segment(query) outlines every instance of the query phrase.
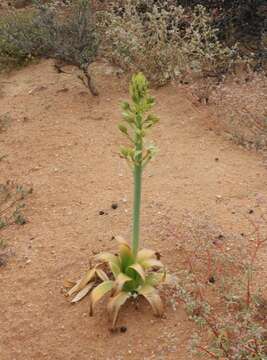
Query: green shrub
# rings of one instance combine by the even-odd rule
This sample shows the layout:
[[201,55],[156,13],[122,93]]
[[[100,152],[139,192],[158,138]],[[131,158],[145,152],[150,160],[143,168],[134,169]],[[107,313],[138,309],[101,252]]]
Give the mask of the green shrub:
[[157,84],[161,85],[172,79],[183,76],[189,73],[200,73],[204,75],[219,75],[228,71],[236,57],[236,49],[226,47],[217,39],[217,30],[213,28],[210,16],[203,6],[196,6],[192,12],[188,14],[182,6],[168,5],[149,6],[149,0],[144,8],[142,0],[128,0],[122,8],[112,7],[107,11],[100,13],[99,20],[100,29],[103,35],[103,53],[107,58],[127,71],[143,71],[150,80]]
[[77,66],[83,73],[86,79],[86,84],[94,95],[98,94],[91,80],[88,70],[90,63],[95,60],[97,52],[99,40],[96,31],[89,0],[77,0],[71,7],[68,15],[63,17],[56,8],[51,6],[38,4],[32,13],[14,13],[0,23],[0,59],[2,66],[10,63],[21,64],[34,57],[53,58],[67,64]]
[[5,18],[0,20],[0,68],[4,68],[21,65],[23,64],[33,57],[38,55],[42,52],[41,48],[43,44],[41,31],[34,21],[34,12],[24,13],[17,12],[19,13],[12,13]]

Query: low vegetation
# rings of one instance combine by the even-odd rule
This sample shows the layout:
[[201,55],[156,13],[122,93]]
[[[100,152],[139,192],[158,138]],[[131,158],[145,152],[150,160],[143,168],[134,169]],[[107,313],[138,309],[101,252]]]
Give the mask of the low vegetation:
[[87,0],[80,0],[70,8],[68,16],[62,19],[58,10],[52,6],[39,4],[34,10],[30,11],[16,13],[16,12],[1,20],[0,27],[0,61],[2,68],[11,65],[9,64],[20,65],[25,63],[35,58],[54,58],[57,62],[57,69],[61,72],[61,66],[68,64],[78,67],[81,71],[83,75],[82,79],[93,95],[99,95],[91,79],[88,67],[95,59],[97,52],[99,40],[95,28],[94,20],[91,9],[90,4]]
[[22,186],[15,183],[11,181],[7,181],[6,183],[0,185],[0,266],[5,264],[7,256],[4,251],[7,246],[7,240],[4,236],[4,231],[8,226],[15,225],[24,225],[27,223],[27,219],[24,214],[25,202],[26,198],[32,193],[33,189]]
[[266,285],[264,281],[260,287],[256,280],[260,274],[260,269],[256,263],[267,246],[266,219],[262,218],[260,224],[249,219],[252,230],[250,234],[242,234],[238,237],[232,239],[212,229],[205,223],[193,222],[188,232],[189,235],[183,234],[180,240],[180,250],[183,260],[183,269],[177,272],[177,284],[172,296],[177,299],[179,304],[183,304],[190,320],[195,322],[198,329],[192,337],[191,348],[194,353],[205,359],[250,360],[265,360],[267,355],[267,302],[264,296]]
[[24,201],[28,195],[32,193],[32,188],[27,188],[23,186],[15,184],[14,182],[8,181],[4,184],[0,184],[0,230],[10,225],[15,224],[24,225],[27,221],[23,214],[23,209],[25,205]]
[[237,47],[229,48],[219,41],[217,34],[217,29],[213,27],[211,17],[203,6],[199,5],[190,13],[180,6],[168,5],[170,6],[161,5],[148,7],[140,11],[141,1],[127,1],[124,7],[112,6],[110,10],[102,12],[99,21],[103,39],[103,55],[130,73],[141,69],[154,84],[161,85],[172,79],[187,79],[193,76],[210,76],[221,77],[231,69],[238,56]]

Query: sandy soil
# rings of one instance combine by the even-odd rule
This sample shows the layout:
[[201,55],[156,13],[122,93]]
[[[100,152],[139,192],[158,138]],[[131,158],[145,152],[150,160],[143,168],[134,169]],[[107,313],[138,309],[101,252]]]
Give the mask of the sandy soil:
[[[1,77],[0,115],[7,114],[11,122],[7,132],[0,134],[0,153],[8,156],[0,162],[0,182],[10,179],[33,186],[34,192],[27,202],[26,214],[30,221],[23,227],[11,226],[4,231],[14,255],[9,258],[7,266],[0,268],[1,289],[0,304],[0,358],[4,360],[70,360],[169,359],[182,360],[189,359],[188,342],[193,328],[180,305],[173,308],[166,300],[166,319],[155,319],[148,306],[143,301],[137,311],[130,303],[121,312],[119,324],[127,327],[126,333],[110,334],[103,302],[97,309],[94,317],[88,317],[88,300],[71,307],[62,293],[63,279],[75,279],[85,270],[93,253],[103,250],[116,250],[116,245],[112,239],[113,232],[129,238],[130,231],[132,199],[132,183],[130,171],[118,155],[118,147],[125,142],[116,127],[120,115],[119,102],[127,96],[125,81],[117,78],[103,63],[95,67],[96,81],[101,95],[97,99],[91,96],[74,74],[57,74],[49,60]],[[246,231],[248,225],[243,215],[253,208],[256,217],[260,201],[262,207],[267,207],[267,177],[262,155],[246,150],[215,134],[209,114],[192,103],[190,96],[183,87],[169,86],[152,92],[157,97],[157,112],[162,120],[152,135],[160,150],[156,159],[148,168],[144,177],[142,235],[146,245],[160,251],[171,272],[178,266],[179,245],[169,231],[171,225],[178,231],[186,211],[198,218],[205,215],[211,223],[215,223],[228,232]],[[110,209],[112,202],[118,202],[117,210]],[[100,216],[99,210],[103,210],[108,214]]]

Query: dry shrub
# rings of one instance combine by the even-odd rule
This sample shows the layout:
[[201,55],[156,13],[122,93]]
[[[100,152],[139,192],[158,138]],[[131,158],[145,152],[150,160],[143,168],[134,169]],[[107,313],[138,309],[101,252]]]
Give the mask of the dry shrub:
[[182,78],[190,74],[199,74],[206,76],[220,76],[231,68],[237,56],[237,49],[225,47],[218,39],[217,31],[212,25],[211,17],[203,6],[199,5],[195,7],[193,11],[187,12],[180,6],[172,5],[172,0],[161,5],[153,5],[153,1],[144,2],[140,0],[127,0],[123,6],[111,5],[108,11],[99,12],[99,26],[103,35],[103,52],[107,58],[127,71],[133,72],[139,70],[143,71],[154,84],[162,85],[171,79]]
[[263,212],[260,218],[248,219],[251,225],[251,233],[236,235],[228,234],[198,219],[189,220],[190,224],[185,234],[181,234],[179,228],[179,254],[183,254],[184,264],[184,269],[177,272],[177,284],[172,296],[178,300],[178,305],[183,304],[190,319],[199,326],[199,330],[192,337],[192,351],[199,355],[203,355],[202,359],[253,360],[266,360],[267,352],[266,342],[267,338],[267,302],[264,296],[266,292],[265,286],[259,287],[257,279],[262,275],[258,260],[265,252],[267,241],[266,217]]
[[76,66],[84,73],[86,84],[94,95],[98,94],[92,83],[88,70],[88,66],[95,60],[98,48],[99,41],[95,27],[95,21],[89,0],[76,0],[69,10],[67,16],[62,16],[57,7],[52,5],[43,5],[38,3],[36,8],[31,11],[16,12],[5,18],[0,21],[0,67],[4,67],[11,62],[15,64],[22,64],[35,57],[53,58],[67,64]]
[[266,107],[267,99],[267,78],[262,74],[253,73],[250,77],[246,76],[244,80],[239,79],[233,82],[222,84],[214,91],[210,101],[215,105],[213,111],[219,121],[219,124],[229,135],[232,138],[239,144],[243,145],[248,148],[263,149],[267,149],[267,111]]

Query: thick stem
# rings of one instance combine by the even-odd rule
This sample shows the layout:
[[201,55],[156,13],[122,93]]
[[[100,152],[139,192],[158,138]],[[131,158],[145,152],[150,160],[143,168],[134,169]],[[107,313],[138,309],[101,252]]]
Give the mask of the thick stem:
[[135,165],[134,170],[134,197],[133,218],[133,224],[132,245],[132,249],[134,257],[136,257],[138,251],[140,234],[140,220],[141,200],[141,196],[142,174],[142,166],[140,165]]
[[[136,155],[134,169],[134,194],[133,217],[133,225],[132,246],[133,256],[136,257],[138,250],[139,246],[140,230],[140,219],[141,201],[142,179],[142,157],[143,143],[142,136],[136,133],[135,140],[135,149]],[[136,120],[136,126],[139,131],[143,130],[142,129],[142,116],[138,113]]]
[[99,94],[95,86],[94,85],[94,84],[89,73],[88,69],[84,68],[82,68],[84,74],[87,82],[87,85],[90,91],[93,96],[98,96]]

